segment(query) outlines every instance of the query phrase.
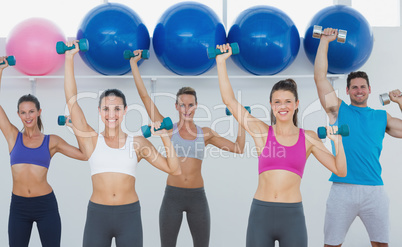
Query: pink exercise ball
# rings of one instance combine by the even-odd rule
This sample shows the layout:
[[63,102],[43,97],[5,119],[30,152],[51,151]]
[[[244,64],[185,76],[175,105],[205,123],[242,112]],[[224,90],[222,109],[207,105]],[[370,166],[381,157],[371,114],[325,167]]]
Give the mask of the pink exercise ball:
[[14,55],[16,60],[15,68],[26,75],[33,75],[40,76],[49,74],[60,68],[64,62],[64,56],[56,53],[56,45],[57,41],[66,41],[62,31],[52,22],[43,18],[31,18],[23,21],[14,27],[7,38],[6,45],[6,51],[7,55]]

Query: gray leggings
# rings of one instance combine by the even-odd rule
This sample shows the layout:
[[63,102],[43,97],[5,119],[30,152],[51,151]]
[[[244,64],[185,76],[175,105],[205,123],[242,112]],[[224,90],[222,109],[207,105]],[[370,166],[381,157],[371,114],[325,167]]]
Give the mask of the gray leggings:
[[160,210],[160,227],[161,247],[175,247],[183,216],[183,212],[186,212],[186,216],[193,239],[194,247],[209,247],[210,229],[210,214],[207,199],[205,193],[204,188],[198,188],[192,189],[167,186]]
[[246,247],[275,247],[275,241],[278,241],[281,247],[307,247],[307,232],[302,203],[280,203],[260,201],[256,199],[253,199],[250,212],[247,234]]
[[88,205],[87,218],[84,232],[83,247],[111,247],[112,238],[115,238],[116,246],[119,247],[143,247],[143,238],[140,207],[139,201],[131,204],[113,206],[97,204],[90,201]]

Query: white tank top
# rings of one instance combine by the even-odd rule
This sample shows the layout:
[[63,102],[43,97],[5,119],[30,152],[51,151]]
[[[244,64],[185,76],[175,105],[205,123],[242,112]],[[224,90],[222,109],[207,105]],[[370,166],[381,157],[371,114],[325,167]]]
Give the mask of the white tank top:
[[99,134],[95,149],[88,161],[90,165],[91,171],[91,175],[108,172],[113,172],[126,174],[135,177],[136,173],[136,168],[138,161],[134,147],[133,142],[132,144],[133,137],[127,136],[126,142],[123,148],[110,148],[106,143],[103,135]]

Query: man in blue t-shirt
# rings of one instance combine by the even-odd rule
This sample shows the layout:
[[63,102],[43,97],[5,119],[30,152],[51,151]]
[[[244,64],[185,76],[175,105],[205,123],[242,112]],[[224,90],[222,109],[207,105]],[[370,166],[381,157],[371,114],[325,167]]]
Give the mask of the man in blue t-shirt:
[[[337,38],[337,29],[327,28],[323,32],[317,52],[314,67],[314,77],[320,101],[329,118],[330,124],[342,125],[348,123],[350,130],[350,136],[342,138],[346,156],[348,172],[346,177],[339,177],[333,174],[330,179],[333,183],[328,199],[325,219],[324,234],[325,247],[341,246],[344,241],[347,231],[357,215],[363,222],[369,235],[372,247],[388,246],[389,238],[389,201],[383,186],[381,175],[382,168],[379,160],[382,148],[382,144],[385,133],[398,138],[402,138],[402,120],[394,118],[383,110],[375,110],[368,107],[367,102],[371,89],[367,73],[360,71],[348,74],[346,92],[350,97],[351,105],[347,104],[337,97],[333,87],[327,78],[328,60],[327,56],[329,43]],[[402,98],[399,90],[390,91],[390,99],[399,105],[402,111]]]

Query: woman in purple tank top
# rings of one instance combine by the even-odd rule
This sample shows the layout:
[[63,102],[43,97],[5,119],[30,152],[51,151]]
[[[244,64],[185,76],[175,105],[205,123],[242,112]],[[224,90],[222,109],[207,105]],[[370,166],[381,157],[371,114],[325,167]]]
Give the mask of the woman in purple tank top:
[[[201,247],[208,247],[210,236],[210,217],[209,208],[206,195],[204,189],[204,182],[201,171],[204,154],[204,148],[209,144],[223,150],[235,153],[243,153],[245,144],[245,130],[239,125],[237,137],[235,142],[229,140],[221,136],[209,127],[199,127],[194,123],[193,118],[198,104],[195,90],[189,87],[183,87],[176,93],[176,102],[175,107],[179,114],[179,121],[169,133],[173,142],[181,164],[182,174],[178,176],[168,176],[165,193],[160,210],[159,221],[160,229],[161,247],[175,247],[180,229],[184,212],[186,212],[187,221],[193,238],[194,246]],[[138,50],[133,52],[139,55],[131,58],[130,63],[137,90],[152,121],[162,121],[164,117],[159,111],[148,94],[141,77],[137,63],[141,58],[142,51]]]
[[[58,152],[75,159],[86,160],[86,156],[77,148],[70,145],[57,135],[44,135],[42,132],[43,128],[40,116],[42,111],[38,99],[34,96],[29,94],[23,96],[19,99],[17,108],[23,127],[21,133],[9,120],[1,105],[0,108],[0,128],[7,142],[10,154],[11,168],[13,180],[13,186],[8,229],[10,247],[17,247],[28,246],[33,222],[37,223],[38,230],[42,246],[47,246],[56,247],[60,246],[61,232],[61,223],[56,199],[54,194],[52,188],[47,181],[47,175],[50,161],[54,154]],[[0,63],[5,63],[0,66],[0,83],[3,70],[9,65],[5,57],[0,57]]]
[[271,114],[271,126],[258,119],[254,118],[236,99],[227,74],[226,61],[233,53],[229,44],[217,46],[224,53],[216,57],[219,82],[222,100],[245,130],[253,137],[259,157],[259,178],[258,187],[252,203],[248,225],[246,247],[275,247],[275,241],[279,241],[280,247],[307,247],[307,233],[304,216],[300,186],[306,160],[311,153],[328,169],[339,176],[346,176],[346,160],[340,135],[332,135],[337,131],[337,127],[327,127],[328,136],[335,144],[337,154],[335,158],[326,148],[315,132],[308,130],[303,130],[297,127],[298,97],[296,83],[291,79],[281,80],[273,86],[270,96]]

